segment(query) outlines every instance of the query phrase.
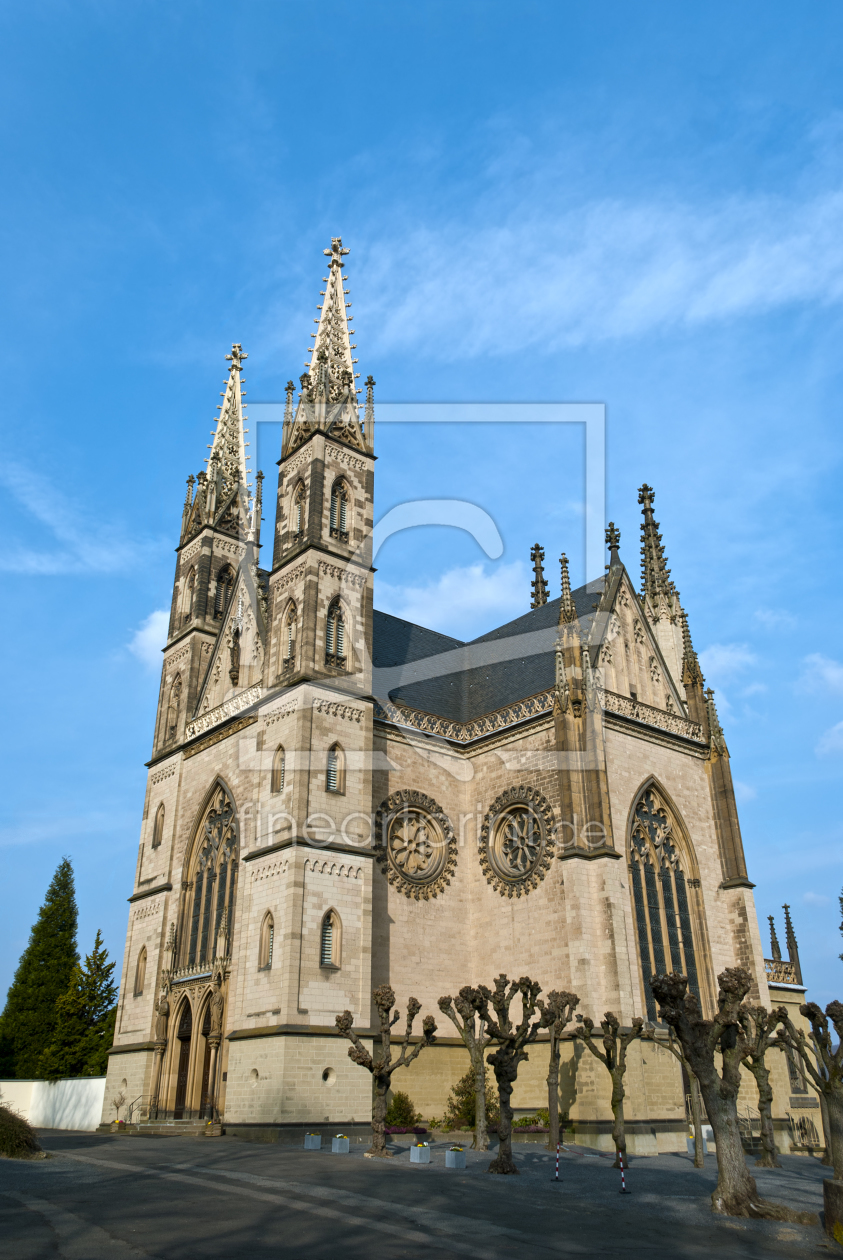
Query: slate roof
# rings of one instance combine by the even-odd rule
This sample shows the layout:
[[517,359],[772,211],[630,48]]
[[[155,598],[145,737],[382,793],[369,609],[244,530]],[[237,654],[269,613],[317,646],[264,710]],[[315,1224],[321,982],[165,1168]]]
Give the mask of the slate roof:
[[[557,598],[468,643],[375,610],[373,628],[373,695],[456,721],[467,722],[552,687],[555,680],[554,648],[561,598]],[[601,591],[592,583],[573,592],[573,600],[585,635],[587,631]]]

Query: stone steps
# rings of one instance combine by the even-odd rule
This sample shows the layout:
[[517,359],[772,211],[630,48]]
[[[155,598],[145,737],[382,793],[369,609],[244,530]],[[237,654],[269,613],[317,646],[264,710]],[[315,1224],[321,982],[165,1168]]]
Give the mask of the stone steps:
[[222,1125],[218,1122],[210,1124],[204,1121],[150,1121],[118,1125],[101,1125],[97,1131],[127,1136],[183,1137],[187,1136],[216,1137],[221,1136],[223,1132]]

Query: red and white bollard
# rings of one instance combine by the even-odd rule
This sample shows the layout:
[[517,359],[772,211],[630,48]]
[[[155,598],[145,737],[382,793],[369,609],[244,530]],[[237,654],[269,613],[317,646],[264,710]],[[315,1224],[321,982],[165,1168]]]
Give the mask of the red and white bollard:
[[556,1155],[555,1178],[552,1179],[559,1183],[559,1156],[560,1144],[557,1140],[556,1149]]
[[619,1193],[624,1194],[632,1193],[626,1188],[625,1181],[624,1158],[622,1152],[618,1151],[618,1156],[621,1174],[621,1189]]

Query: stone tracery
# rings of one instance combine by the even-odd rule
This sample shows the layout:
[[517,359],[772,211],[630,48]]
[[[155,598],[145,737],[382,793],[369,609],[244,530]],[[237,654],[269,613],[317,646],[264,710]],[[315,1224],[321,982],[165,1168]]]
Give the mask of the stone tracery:
[[546,874],[552,860],[555,840],[555,823],[551,806],[543,794],[533,787],[521,785],[509,789],[496,798],[483,821],[479,843],[480,862],[487,882],[503,895],[510,897],[524,895],[539,884]]
[[456,841],[450,821],[439,805],[430,797],[411,789],[404,789],[387,798],[381,805],[376,815],[375,838],[376,856],[390,883],[414,899],[436,897],[449,884],[456,864]]

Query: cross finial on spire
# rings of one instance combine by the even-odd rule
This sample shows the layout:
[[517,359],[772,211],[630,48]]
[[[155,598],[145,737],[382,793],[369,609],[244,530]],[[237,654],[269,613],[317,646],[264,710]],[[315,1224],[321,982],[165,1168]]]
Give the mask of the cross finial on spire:
[[230,371],[240,371],[242,367],[242,361],[248,357],[247,353],[243,351],[241,343],[232,343],[232,353],[225,356],[227,360],[231,363]]
[[610,522],[605,532],[605,538],[606,544],[610,551],[610,567],[621,563],[618,552],[621,537],[620,532],[616,527],[614,522]]
[[531,584],[532,590],[531,609],[546,605],[548,600],[548,590],[544,575],[543,564],[545,554],[543,548],[537,543],[531,548],[531,558],[534,569],[534,578]]
[[323,250],[323,253],[330,258],[330,268],[338,267],[343,268],[345,264],[342,260],[343,256],[349,255],[350,249],[343,247],[341,238],[332,238],[331,244],[331,248]]
[[645,482],[639,489],[638,498],[644,520],[641,526],[641,542],[642,598],[649,599],[655,609],[662,596],[670,601],[675,592],[667,564],[658,523],[654,520],[653,509],[655,490]]

